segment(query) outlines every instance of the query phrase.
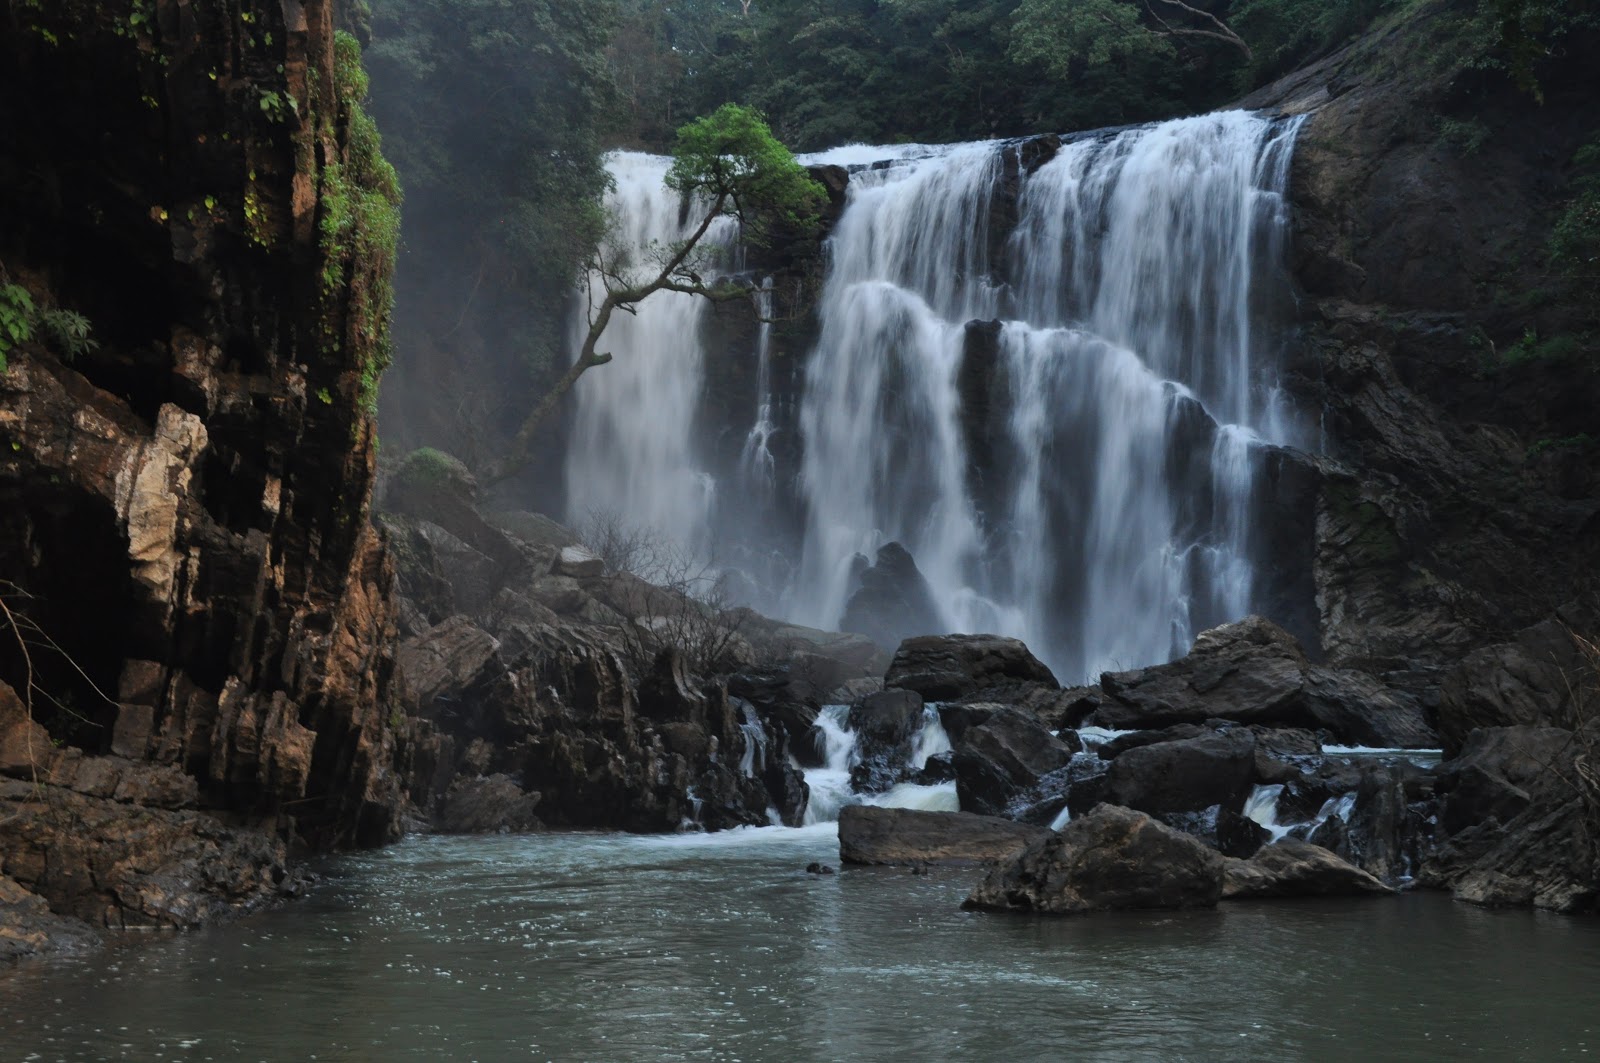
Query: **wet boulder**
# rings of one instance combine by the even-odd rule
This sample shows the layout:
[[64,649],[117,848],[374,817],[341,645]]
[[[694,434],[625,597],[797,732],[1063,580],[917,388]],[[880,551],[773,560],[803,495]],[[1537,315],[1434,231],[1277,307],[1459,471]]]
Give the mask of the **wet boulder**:
[[1052,672],[1031,653],[1021,640],[991,635],[958,635],[910,637],[901,643],[885,677],[885,686],[915,691],[928,701],[946,701],[966,697],[984,690],[1014,688],[1019,685],[1042,684],[1056,690],[1059,686]]
[[1008,819],[961,812],[940,812],[852,805],[841,810],[839,823],[840,859],[847,864],[890,865],[969,865],[1007,859],[1052,833],[1046,828],[1018,823]]
[[1374,876],[1342,859],[1325,848],[1292,838],[1286,838],[1262,848],[1247,860],[1229,858],[1225,865],[1224,899],[1283,897],[1375,895],[1394,892]]
[[1224,857],[1195,839],[1171,828],[1145,813],[1104,804],[994,868],[963,904],[963,908],[1069,914],[1118,909],[1174,909],[1214,907],[1223,894]]
[[1507,823],[1533,804],[1536,797],[1569,789],[1556,766],[1569,757],[1575,742],[1574,732],[1559,728],[1521,725],[1508,727],[1486,727],[1471,732],[1458,756],[1441,766],[1435,790],[1442,795],[1439,820],[1446,834],[1455,834],[1470,827],[1492,821]]
[[941,629],[940,613],[931,589],[908,550],[898,542],[891,542],[879,549],[874,563],[861,571],[857,588],[850,598],[840,624],[842,630],[864,634],[885,648],[898,646],[905,639]]
[[956,777],[958,798],[962,809],[989,815],[1005,815],[1016,798],[1035,787],[1042,776],[1067,766],[1078,750],[1076,736],[1071,735],[1071,744],[1056,737],[1030,714],[1014,709],[999,709],[980,724],[966,730],[954,747],[953,765]]
[[1343,744],[1423,748],[1437,741],[1421,707],[1407,695],[1390,689],[1366,673],[1312,666],[1294,637],[1260,616],[1202,632],[1188,655],[1169,664],[1101,676],[1103,703],[1085,718],[1088,724],[1119,730],[1154,729],[1219,720],[1275,727],[1325,729]]
[[1447,756],[1461,752],[1472,730],[1522,725],[1572,727],[1577,721],[1573,712],[1582,699],[1595,697],[1600,679],[1572,632],[1600,630],[1600,621],[1592,605],[1567,604],[1553,616],[1518,633],[1514,640],[1472,651],[1443,678],[1438,713],[1440,734]]
[[1217,804],[1204,809],[1193,811],[1158,813],[1157,818],[1167,825],[1197,839],[1226,856],[1248,859],[1270,839],[1270,832],[1241,814]]
[[1211,717],[1243,722],[1281,722],[1290,717],[1299,718],[1304,671],[1310,665],[1298,643],[1284,630],[1257,616],[1201,633],[1188,655],[1166,665],[1102,675],[1102,688],[1108,699],[1088,718],[1091,724],[1114,729],[1160,728],[1180,723],[1199,723]]
[[847,727],[857,735],[857,750],[864,763],[903,764],[910,754],[913,742],[922,727],[923,699],[913,692],[904,690],[886,690],[869,695],[852,705],[847,717]]
[[1238,729],[1223,733],[1213,733],[1191,739],[1157,743],[1128,750],[1113,760],[1106,779],[1105,801],[1152,813],[1197,811],[1217,804],[1234,811],[1240,811],[1256,780],[1256,738],[1248,730]]
[[534,812],[542,796],[537,792],[526,792],[504,773],[474,778],[457,778],[446,794],[434,825],[442,833],[459,834],[486,833],[520,833],[539,829],[542,825]]

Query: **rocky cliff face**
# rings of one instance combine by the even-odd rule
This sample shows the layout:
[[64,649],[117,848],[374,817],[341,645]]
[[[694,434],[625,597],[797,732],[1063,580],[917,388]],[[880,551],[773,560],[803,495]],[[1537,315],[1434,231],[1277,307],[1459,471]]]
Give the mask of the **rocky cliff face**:
[[37,307],[71,310],[87,319],[96,349],[73,352],[43,328],[8,349],[0,376],[0,595],[10,611],[0,626],[0,736],[7,744],[0,818],[0,871],[61,910],[104,924],[186,925],[220,909],[254,905],[284,882],[284,842],[320,847],[381,844],[399,834],[405,721],[391,710],[395,618],[391,565],[367,517],[376,443],[370,407],[385,348],[398,192],[360,103],[366,87],[354,38],[336,32],[330,0],[234,0],[201,6],[166,0],[112,6],[74,0],[58,4],[9,3],[0,17],[0,93],[27,104],[0,113],[0,265]]
[[[1600,392],[1593,351],[1594,299],[1550,264],[1549,239],[1570,187],[1574,153],[1594,133],[1590,76],[1578,41],[1542,69],[1542,102],[1502,77],[1452,69],[1440,59],[1457,53],[1449,4],[1433,3],[1244,103],[1309,114],[1294,158],[1294,272],[1304,294],[1301,338],[1294,346],[1293,385],[1306,409],[1320,410],[1325,458],[1295,474],[1299,484],[1280,502],[1310,529],[1322,646],[1337,661],[1391,673],[1414,688],[1433,685],[1438,667],[1553,613],[1563,602],[1596,590],[1600,557],[1600,487],[1588,438]],[[1568,344],[1533,346],[1527,337],[1565,338]]]

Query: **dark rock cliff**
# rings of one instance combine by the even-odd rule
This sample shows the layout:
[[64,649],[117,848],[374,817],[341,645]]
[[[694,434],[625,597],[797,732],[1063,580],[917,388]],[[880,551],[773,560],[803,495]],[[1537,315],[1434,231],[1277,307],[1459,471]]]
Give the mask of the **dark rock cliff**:
[[385,356],[398,191],[359,101],[366,89],[355,39],[337,32],[330,0],[149,0],[116,6],[70,0],[0,7],[0,148],[0,280],[29,293],[34,306],[81,313],[97,346],[74,353],[43,330],[8,349],[0,376],[0,592],[10,612],[0,624],[0,740],[7,744],[0,784],[0,871],[62,911],[106,925],[184,925],[259,902],[285,884],[284,846],[377,845],[399,836],[407,722],[391,709],[395,618],[392,566],[368,518],[376,441],[370,407]]
[[[1350,48],[1243,102],[1307,115],[1295,155],[1293,269],[1303,293],[1302,334],[1292,347],[1291,384],[1305,408],[1319,411],[1326,457],[1293,475],[1299,483],[1279,501],[1282,512],[1310,529],[1322,646],[1335,661],[1391,673],[1412,687],[1433,687],[1440,669],[1476,645],[1504,638],[1600,585],[1600,491],[1591,439],[1600,381],[1593,350],[1594,296],[1550,264],[1550,235],[1571,190],[1574,154],[1597,131],[1585,41],[1571,41],[1541,69],[1542,101],[1502,76],[1450,66],[1460,28],[1449,3],[1429,3],[1389,22]],[[1533,350],[1523,337],[1562,337],[1572,342]],[[1449,133],[1468,124],[1482,135],[1465,144]]]

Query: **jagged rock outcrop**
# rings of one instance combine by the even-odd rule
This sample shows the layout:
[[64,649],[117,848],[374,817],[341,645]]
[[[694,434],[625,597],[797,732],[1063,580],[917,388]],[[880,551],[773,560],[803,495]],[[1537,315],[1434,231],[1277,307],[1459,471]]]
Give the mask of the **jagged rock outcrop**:
[[[39,303],[82,313],[97,347],[72,353],[39,337],[6,350],[0,375],[0,590],[18,622],[54,645],[22,659],[9,619],[0,631],[0,676],[52,742],[83,751],[26,781],[7,781],[0,805],[0,860],[8,875],[61,911],[104,925],[184,926],[259,903],[283,887],[285,841],[320,847],[381,844],[398,836],[405,802],[401,781],[413,738],[392,701],[394,610],[390,562],[367,518],[375,445],[370,405],[382,365],[398,193],[360,105],[364,82],[354,39],[336,37],[329,0],[280,5],[158,3],[135,25],[113,7],[73,1],[14,10],[0,48],[0,93],[31,103],[0,113],[0,264]],[[127,780],[164,778],[155,792]]]
[[[1540,100],[1510,79],[1423,57],[1462,54],[1464,23],[1448,5],[1434,2],[1394,15],[1389,26],[1241,102],[1305,116],[1293,162],[1293,272],[1304,293],[1304,338],[1292,347],[1289,387],[1305,408],[1319,410],[1324,457],[1298,481],[1295,524],[1311,523],[1322,648],[1334,664],[1366,668],[1426,696],[1461,656],[1543,618],[1575,594],[1594,591],[1600,563],[1600,483],[1594,475],[1592,424],[1600,382],[1582,353],[1595,313],[1584,287],[1551,266],[1549,242],[1557,215],[1572,194],[1573,154],[1591,134],[1592,29],[1540,60]],[[1469,151],[1447,134],[1463,126],[1479,131]]]
[[856,589],[848,601],[840,626],[842,630],[865,634],[885,648],[898,647],[904,639],[930,632],[938,627],[940,614],[931,590],[909,551],[898,542],[891,542],[880,548],[873,563],[862,567]]
[[1414,699],[1362,672],[1314,666],[1291,635],[1261,617],[1251,617],[1198,635],[1191,653],[1170,664],[1101,676],[1103,697],[1086,722],[1115,729],[1152,728],[1217,719],[1294,728],[1322,728],[1345,744],[1390,747],[1429,747],[1437,741],[1424,712]]

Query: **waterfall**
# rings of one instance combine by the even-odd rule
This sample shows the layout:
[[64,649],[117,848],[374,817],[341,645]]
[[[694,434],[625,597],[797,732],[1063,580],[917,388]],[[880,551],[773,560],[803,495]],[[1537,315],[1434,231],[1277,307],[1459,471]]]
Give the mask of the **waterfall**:
[[[782,470],[767,443],[775,429],[769,326],[758,326],[755,397],[747,422],[717,429],[744,441],[721,470],[693,441],[703,391],[697,332],[706,307],[688,297],[657,294],[605,338],[618,360],[583,380],[567,471],[572,512],[610,508],[705,553],[751,551],[752,529],[782,526],[784,541],[759,545],[794,559],[785,585],[753,595],[765,609],[817,627],[835,628],[844,616],[862,561],[891,540],[906,545],[928,583],[939,615],[916,620],[929,631],[985,631],[1022,637],[1066,681],[1164,660],[1186,651],[1198,630],[1245,615],[1256,601],[1252,530],[1259,446],[1302,442],[1277,380],[1288,166],[1299,121],[1228,112],[1070,138],[1042,166],[1028,163],[1015,143],[844,149],[802,161],[850,166],[845,205],[829,240],[815,339],[800,368],[799,409],[785,425],[799,433],[797,467]],[[638,249],[683,235],[678,200],[658,186],[667,161],[623,153],[611,158],[621,242]],[[737,502],[714,512],[716,478],[738,485]],[[770,316],[771,288],[758,293]]]
[[757,382],[756,386],[757,406],[754,422],[746,438],[740,457],[740,470],[745,487],[759,496],[770,495],[776,485],[776,460],[769,446],[775,428],[774,417],[775,398],[771,378],[771,339],[773,307],[773,279],[769,276],[764,279],[754,298],[756,310],[760,318],[757,329]]
[[[586,373],[578,385],[575,421],[568,442],[566,469],[569,520],[580,527],[598,521],[618,522],[628,529],[647,529],[673,547],[693,552],[705,546],[715,494],[716,479],[695,450],[692,436],[703,384],[703,354],[698,334],[708,303],[692,295],[661,291],[638,303],[635,313],[614,313],[597,349],[614,354],[614,363]],[[623,262],[631,279],[653,273],[654,254],[687,237],[700,218],[663,184],[670,160],[640,153],[618,152],[608,157],[607,166],[615,185],[605,204],[616,223],[602,250],[607,260]],[[709,250],[732,243],[737,231],[732,219],[721,219],[705,239]],[[585,291],[592,304],[604,297],[603,280],[594,274]],[[576,314],[575,341],[588,329],[587,314]]]
[[[907,545],[935,593],[945,630],[996,631],[1021,637],[1067,679],[1159,661],[1186,651],[1197,631],[1249,611],[1253,570],[1250,551],[1251,447],[1291,439],[1277,390],[1272,337],[1257,326],[1270,307],[1261,274],[1275,275],[1284,224],[1284,190],[1296,123],[1227,112],[1077,139],[1017,183],[1015,227],[1000,248],[991,227],[1004,154],[992,145],[962,145],[852,175],[845,212],[836,228],[821,309],[822,335],[808,368],[801,422],[806,445],[801,479],[809,516],[794,603],[799,618],[822,627],[838,623],[850,593],[854,559],[893,539]],[[971,401],[975,379],[989,410]]]
[[[929,811],[959,811],[954,783],[924,784],[912,782],[901,782],[880,794],[856,793],[851,786],[850,769],[858,762],[857,737],[848,727],[849,706],[836,704],[823,707],[817,718],[816,726],[822,740],[823,766],[803,770],[810,794],[804,818],[805,825],[835,822],[843,806],[860,804],[888,808],[905,808]],[[918,770],[926,766],[928,758],[951,749],[949,737],[942,726],[936,707],[930,706],[924,709],[923,723],[914,739],[907,765]]]

